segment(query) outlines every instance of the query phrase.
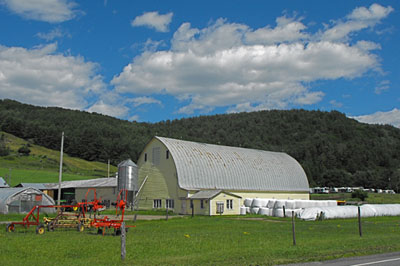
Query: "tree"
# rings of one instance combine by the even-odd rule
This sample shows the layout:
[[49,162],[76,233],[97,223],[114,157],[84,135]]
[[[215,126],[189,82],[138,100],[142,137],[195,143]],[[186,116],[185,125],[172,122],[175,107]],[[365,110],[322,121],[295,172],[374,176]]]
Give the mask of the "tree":
[[0,137],[0,156],[5,156],[9,155],[10,151],[8,147],[7,148],[5,141],[5,137],[3,133]]

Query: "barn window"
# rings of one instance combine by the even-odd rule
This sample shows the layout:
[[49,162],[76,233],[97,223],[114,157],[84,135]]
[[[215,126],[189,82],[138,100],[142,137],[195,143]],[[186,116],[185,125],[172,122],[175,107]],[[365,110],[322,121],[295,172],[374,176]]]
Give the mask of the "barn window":
[[147,159],[147,153],[145,153],[144,156],[144,160],[146,163]]
[[160,163],[160,147],[155,147],[154,149],[153,147],[152,154],[152,161],[153,165],[159,165]]
[[204,209],[204,200],[200,200],[200,208],[203,209]]
[[233,200],[231,199],[227,199],[229,200],[226,200],[227,209],[233,209]]
[[174,207],[174,200],[172,199],[167,199],[166,202],[166,208],[173,209]]
[[167,150],[166,153],[166,159],[169,159],[169,150]]
[[153,204],[153,208],[161,208],[162,207],[162,203],[161,199],[154,199]]

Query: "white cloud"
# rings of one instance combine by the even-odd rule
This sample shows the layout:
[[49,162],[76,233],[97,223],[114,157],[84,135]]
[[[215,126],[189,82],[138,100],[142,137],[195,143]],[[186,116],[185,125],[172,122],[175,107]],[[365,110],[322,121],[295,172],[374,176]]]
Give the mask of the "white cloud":
[[396,108],[392,110],[387,112],[377,112],[373,114],[369,115],[358,116],[350,117],[357,120],[360,122],[371,124],[389,124],[394,126],[400,128],[400,110]]
[[91,62],[85,62],[82,57],[66,56],[56,53],[57,44],[50,44],[46,46],[38,47],[31,49],[27,49],[19,47],[12,47],[0,46],[0,92],[1,98],[7,98],[42,106],[57,106],[74,109],[82,109],[88,104],[86,99],[90,96],[97,95],[103,92],[105,85],[102,80],[102,77],[96,74],[97,65]]
[[359,7],[353,10],[351,14],[348,15],[344,21],[337,21],[332,28],[326,30],[322,35],[323,40],[335,41],[349,38],[349,34],[369,27],[373,27],[381,21],[384,18],[388,16],[394,9],[390,6],[384,7],[378,4],[372,4],[369,8],[363,7]]
[[380,94],[385,91],[389,90],[390,86],[390,81],[388,80],[383,80],[385,81],[381,81],[377,87],[375,88],[375,92],[376,94]]
[[86,110],[89,112],[93,112],[100,113],[106,115],[108,115],[114,117],[123,117],[128,113],[129,109],[126,107],[122,105],[118,105],[114,103],[110,104],[107,103],[102,100],[100,100],[89,108]]
[[75,10],[76,5],[74,2],[67,0],[28,0],[30,1],[22,0],[1,0],[0,3],[6,6],[12,11],[21,16],[25,18],[53,23],[58,23],[62,22],[67,21],[74,18],[77,14],[82,12]]
[[65,37],[65,36],[70,38],[71,36],[70,34],[66,32],[59,28],[55,28],[50,31],[51,32],[45,33],[40,32],[36,34],[37,37],[41,39],[43,39],[47,41],[52,41],[55,39]]
[[378,5],[372,5],[369,9],[357,8],[342,22],[337,22],[333,28],[347,23],[362,22],[362,28],[351,25],[350,30],[340,32],[340,37],[322,39],[332,28],[314,34],[306,32],[306,27],[298,20],[285,17],[278,18],[276,27],[265,26],[259,29],[252,29],[247,25],[228,22],[224,19],[219,19],[204,29],[192,28],[191,23],[183,23],[175,33],[171,43],[171,49],[162,51],[148,50],[135,58],[110,82],[118,93],[133,93],[148,95],[159,93],[172,95],[178,99],[190,102],[177,111],[183,113],[192,113],[197,110],[207,112],[216,107],[228,107],[230,112],[241,110],[258,110],[276,108],[286,108],[292,105],[307,105],[319,102],[325,94],[320,91],[312,91],[304,85],[319,80],[352,79],[363,75],[369,70],[379,70],[379,59],[372,51],[380,48],[379,44],[362,40],[352,45],[346,40],[350,33],[375,25],[392,11],[391,7],[386,8]]
[[163,104],[158,100],[151,97],[143,96],[145,97],[139,97],[128,100],[127,103],[132,102],[134,107],[137,107],[146,104],[157,104],[162,106]]
[[164,15],[162,15],[157,12],[147,12],[140,16],[137,16],[131,23],[132,26],[145,26],[150,28],[154,28],[157,31],[162,32],[166,32],[168,31],[168,27],[172,19],[173,13],[171,12]]
[[329,102],[333,107],[338,108],[339,108],[343,106],[343,103],[339,102],[335,100],[332,100]]

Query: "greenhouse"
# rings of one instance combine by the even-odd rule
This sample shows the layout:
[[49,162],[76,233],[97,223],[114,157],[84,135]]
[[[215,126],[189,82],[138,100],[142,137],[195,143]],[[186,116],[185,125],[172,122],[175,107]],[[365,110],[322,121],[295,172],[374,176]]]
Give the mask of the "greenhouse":
[[[0,189],[0,214],[17,213],[27,213],[36,205],[56,205],[53,199],[39,190],[34,188],[28,187],[22,187],[20,188],[4,188]],[[42,212],[50,213],[55,212],[55,208],[44,208]]]

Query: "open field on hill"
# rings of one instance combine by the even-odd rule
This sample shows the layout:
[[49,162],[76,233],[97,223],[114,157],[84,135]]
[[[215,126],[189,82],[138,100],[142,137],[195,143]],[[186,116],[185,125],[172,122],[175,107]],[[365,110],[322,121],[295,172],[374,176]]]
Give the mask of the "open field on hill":
[[[372,204],[400,204],[400,194],[395,194],[375,193],[368,193],[368,197],[365,199],[365,203]],[[310,199],[315,200],[344,200],[347,202],[356,202],[361,200],[357,198],[352,198],[352,193],[332,193],[330,194],[310,194]]]
[[72,230],[63,229],[53,232],[47,232],[43,235],[36,235],[33,228],[26,230],[18,227],[15,233],[5,233],[5,225],[0,226],[0,260],[3,265],[41,265],[46,264],[69,265],[226,265],[269,265],[322,260],[353,256],[396,251],[400,251],[400,217],[380,217],[363,219],[363,237],[359,237],[357,219],[343,219],[307,222],[296,220],[296,247],[292,243],[291,219],[256,217],[188,217],[167,220],[136,221],[136,228],[131,228],[127,235],[127,254],[124,263],[120,258],[120,238],[109,235],[103,236],[97,235],[95,230],[87,230],[82,233]]
[[[60,158],[60,152],[48,149],[37,145],[31,144],[27,141],[16,137],[10,134],[1,131],[0,134],[4,134],[7,145],[11,151],[10,155],[6,156],[0,156],[0,176],[7,178],[11,171],[11,185],[14,186],[22,182],[30,182],[34,183],[49,182],[58,182]],[[103,177],[107,177],[107,164],[96,162],[90,162],[77,158],[71,157],[64,153],[63,160],[63,180],[76,180]],[[18,154],[18,149],[25,145],[31,150],[29,156],[25,156]],[[110,174],[114,174],[118,169],[114,166],[110,166]]]

